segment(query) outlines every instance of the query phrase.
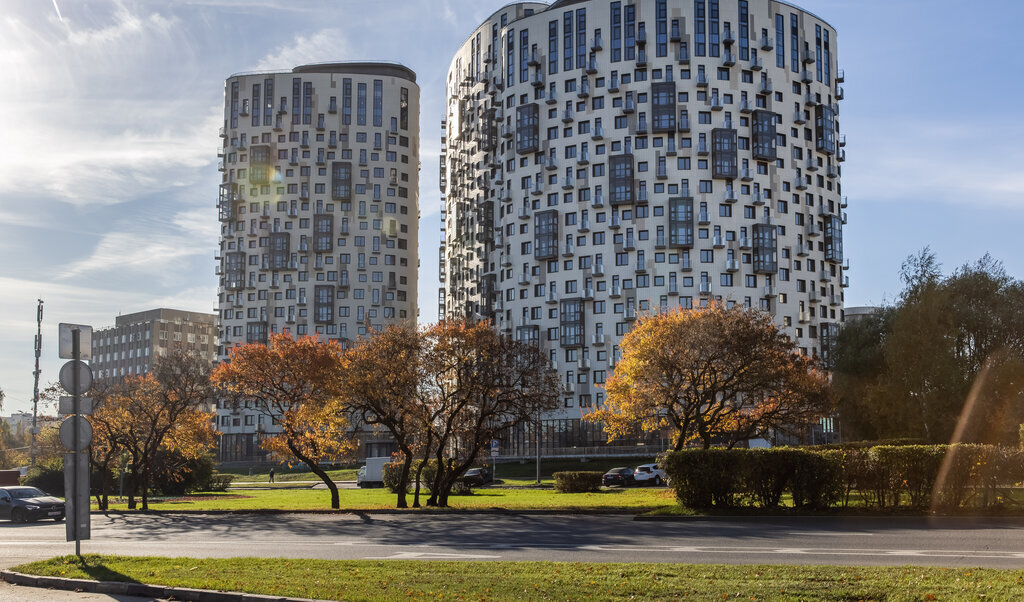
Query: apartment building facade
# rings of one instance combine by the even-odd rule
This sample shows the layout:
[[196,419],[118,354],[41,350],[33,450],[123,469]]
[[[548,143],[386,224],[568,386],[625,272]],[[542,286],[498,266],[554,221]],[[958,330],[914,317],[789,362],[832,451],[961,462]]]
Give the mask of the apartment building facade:
[[212,364],[217,360],[218,340],[217,315],[166,308],[160,308],[117,316],[114,326],[94,330],[92,338],[92,358],[90,363],[95,379],[121,379],[127,376],[139,376],[149,373],[155,360],[175,348],[179,348]]
[[[266,343],[271,333],[288,331],[295,336],[315,335],[347,345],[394,322],[415,322],[417,315],[419,131],[419,90],[413,70],[393,63],[347,62],[297,66],[292,71],[235,74],[226,80],[220,168],[223,177],[217,202],[221,227],[217,272],[219,276],[220,359],[226,359],[233,346],[249,343]],[[252,408],[222,407],[218,411],[218,428],[222,433],[220,460],[243,461],[263,458],[258,438],[276,427]]]
[[[604,438],[597,427],[580,419],[603,401],[602,385],[621,357],[618,344],[640,314],[717,302],[761,308],[809,355],[828,354],[843,317],[843,288],[848,285],[842,242],[847,203],[839,184],[846,143],[838,120],[844,74],[837,66],[836,30],[820,18],[788,3],[773,0],[560,0],[549,5],[532,2],[509,4],[480,24],[454,56],[447,75],[441,178],[443,199],[439,310],[444,317],[492,320],[501,331],[544,348],[564,383],[563,408],[543,418],[543,446],[551,451],[600,448]],[[631,442],[640,451],[666,442],[648,439]],[[526,444],[525,438],[505,445],[513,451]]]

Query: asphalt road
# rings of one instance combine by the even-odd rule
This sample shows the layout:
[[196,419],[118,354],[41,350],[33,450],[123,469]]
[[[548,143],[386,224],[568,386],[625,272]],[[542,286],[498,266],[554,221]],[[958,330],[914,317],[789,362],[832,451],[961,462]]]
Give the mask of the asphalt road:
[[[676,522],[639,522],[626,515],[578,516],[477,514],[448,516],[349,515],[92,515],[92,539],[82,543],[84,553],[202,557],[294,557],[336,559],[536,560],[613,562],[632,561],[710,563],[979,566],[1024,569],[1024,520],[945,518],[769,518],[705,519]],[[73,552],[73,544],[64,541],[64,524],[50,522],[22,525],[0,523],[0,568]]]

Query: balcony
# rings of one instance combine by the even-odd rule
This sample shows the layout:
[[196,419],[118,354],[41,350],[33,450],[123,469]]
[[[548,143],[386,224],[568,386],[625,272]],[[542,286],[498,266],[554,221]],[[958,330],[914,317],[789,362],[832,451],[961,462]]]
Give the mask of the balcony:
[[710,216],[708,211],[704,210],[700,210],[698,214],[698,225],[710,225]]
[[615,93],[619,92],[619,84],[618,73],[611,75],[607,88],[609,92]]
[[809,311],[805,310],[801,310],[799,313],[798,322],[801,324],[806,324],[811,320],[811,315]]
[[836,88],[835,97],[838,102],[839,101],[843,100],[845,96],[844,89],[844,88],[840,86]]
[[744,114],[748,114],[752,112],[753,107],[749,101],[745,96],[740,102],[740,112]]
[[540,53],[537,49],[533,49],[528,56],[528,65],[535,67],[542,65],[542,58]]
[[668,295],[675,296],[679,295],[678,280],[670,280],[668,286]]
[[[637,31],[636,40],[636,45],[641,47],[646,45],[647,39],[646,30],[641,28]],[[641,27],[643,26],[641,23]]]
[[621,221],[618,213],[613,213],[610,220],[609,229],[621,229]]
[[812,83],[814,79],[812,73],[807,69],[802,69],[800,72],[800,79],[802,83],[808,84]]
[[639,119],[636,127],[635,132],[638,135],[646,135],[648,132],[648,125],[646,119]]
[[576,161],[578,165],[585,165],[589,164],[589,150],[583,150],[577,155]]
[[580,98],[585,98],[589,97],[590,93],[590,85],[588,80],[585,77],[578,88],[577,95]]
[[793,183],[793,187],[797,190],[806,190],[808,187],[806,180],[802,177],[797,177]]
[[726,67],[730,67],[734,66],[736,62],[736,58],[734,53],[729,49],[727,49],[723,52],[722,65]]
[[745,235],[741,235],[738,240],[738,245],[740,249],[749,250],[751,247],[751,239]]
[[536,70],[531,77],[531,84],[535,87],[544,87],[545,83],[544,76],[540,70]]
[[819,281],[824,282],[828,282],[831,277],[830,272],[826,269],[820,269],[819,272]]
[[841,282],[841,287],[845,288],[849,287],[849,276],[843,276]]
[[594,291],[593,287],[585,287],[583,291],[583,300],[592,300],[594,297]]
[[719,233],[720,234],[714,234],[712,238],[713,242],[713,247],[717,249],[724,248],[724,240],[723,236]]
[[518,284],[522,286],[526,286],[530,284],[531,279],[529,274],[525,273],[520,273],[518,280]]
[[617,283],[613,284],[609,293],[609,297],[615,299],[620,298],[622,293],[621,289],[621,285]]
[[603,262],[595,262],[593,265],[592,272],[591,272],[593,276],[600,277],[604,275],[604,269]]
[[848,206],[848,197],[846,196],[842,196],[840,202],[840,208],[845,210]]
[[806,49],[802,51],[802,59],[804,64],[811,64],[815,63],[816,59],[816,55],[814,50]]
[[603,125],[595,125],[592,130],[591,135],[592,140],[599,140],[603,139]]
[[545,102],[549,105],[553,105],[558,102],[558,98],[557,94],[554,89],[549,89],[546,94],[546,98]]
[[730,203],[734,203],[738,201],[737,194],[735,188],[728,186],[725,193],[725,202]]
[[545,168],[550,171],[558,170],[558,164],[557,159],[550,155],[544,157],[542,162]]
[[759,84],[759,94],[771,94],[773,91],[772,83],[770,79],[763,79]]
[[798,124],[802,124],[806,123],[807,119],[804,111],[799,109],[794,109],[793,119],[794,123]]
[[636,320],[637,316],[637,312],[635,306],[626,306],[624,314],[624,319],[628,321],[632,321]]
[[597,60],[595,56],[590,56],[587,61],[586,72],[589,74],[596,74],[598,71],[598,65]]
[[750,70],[755,71],[761,71],[763,68],[763,63],[759,56],[752,54],[750,62]]
[[763,287],[763,296],[769,298],[776,297],[777,295],[776,287],[772,284],[768,284]]
[[721,111],[724,107],[721,101],[721,99],[718,93],[712,93],[710,100],[711,111]]
[[681,257],[680,266],[680,271],[685,272],[692,272],[692,264],[690,259],[688,255]]
[[577,227],[577,231],[581,233],[585,233],[590,231],[589,222],[589,217],[584,217],[582,218]]
[[705,140],[699,140],[697,147],[697,154],[700,156],[706,156],[710,153],[708,145]]
[[603,49],[603,43],[601,35],[596,35],[595,37],[591,38],[590,43],[590,49],[593,51],[599,51]]
[[805,167],[808,172],[814,172],[818,170],[818,164],[815,158],[808,153],[808,156],[805,163]]
[[748,182],[753,180],[753,176],[751,170],[748,168],[741,168],[741,181]]
[[595,346],[605,346],[606,342],[604,333],[597,333],[592,335],[592,344]]
[[826,176],[831,179],[838,177],[839,173],[839,168],[835,165],[828,165],[826,169]]
[[796,252],[797,256],[804,257],[808,256],[808,247],[803,243],[801,242],[796,244]]
[[677,153],[676,144],[676,140],[674,136],[669,136],[667,139],[666,155],[671,156],[675,156]]
[[707,76],[704,71],[698,71],[696,79],[696,84],[698,88],[707,88],[709,85],[709,81]]
[[627,96],[624,101],[622,107],[622,112],[626,114],[630,114],[635,112],[635,102],[632,96]]
[[809,303],[815,304],[819,302],[819,297],[817,289],[812,286],[808,291],[808,299]]
[[759,190],[756,190],[753,195],[752,204],[756,206],[763,206],[766,201],[765,193]]
[[702,296],[711,296],[711,286],[709,281],[703,281],[699,283],[699,294]]
[[845,70],[843,69],[838,69],[836,72],[835,79],[836,83],[844,83],[845,79]]
[[762,36],[760,42],[760,49],[764,51],[771,51],[774,47],[773,39],[768,36]]
[[738,260],[734,259],[726,259],[726,271],[731,272],[735,272],[739,270],[739,264]]
[[563,123],[571,123],[574,119],[574,110],[571,108],[562,111],[562,117],[561,119]]
[[523,220],[529,220],[531,216],[531,209],[528,207],[521,207],[519,210],[519,218]]
[[687,133],[691,131],[690,124],[688,117],[688,113],[681,111],[677,124],[678,131],[682,133]]
[[574,256],[574,244],[571,240],[566,242],[562,251],[562,257],[570,257]]
[[593,199],[591,203],[593,208],[602,208],[604,205],[604,197],[602,191],[595,191]]
[[547,304],[557,304],[559,299],[557,292],[554,288],[549,288],[547,292],[546,298],[545,300]]

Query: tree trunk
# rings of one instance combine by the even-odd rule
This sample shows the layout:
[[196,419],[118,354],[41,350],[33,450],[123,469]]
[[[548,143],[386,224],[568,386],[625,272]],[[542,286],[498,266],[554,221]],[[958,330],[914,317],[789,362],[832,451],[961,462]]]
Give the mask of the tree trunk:
[[141,481],[142,511],[148,511],[148,503],[150,483],[150,468],[147,464],[143,469],[141,476]]
[[404,459],[402,465],[397,496],[397,508],[408,508],[407,497],[407,491],[412,459],[411,455],[407,453],[403,450]]

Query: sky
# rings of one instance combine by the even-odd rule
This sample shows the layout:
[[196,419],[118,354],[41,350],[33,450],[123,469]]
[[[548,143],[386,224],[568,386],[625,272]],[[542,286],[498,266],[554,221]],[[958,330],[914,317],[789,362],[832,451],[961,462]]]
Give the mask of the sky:
[[[0,116],[0,387],[6,394],[2,414],[31,409],[36,301],[45,300],[41,386],[58,378],[57,327],[59,321],[110,327],[117,315],[163,306],[212,313],[216,304],[215,256],[219,226],[216,213],[218,128],[223,120],[223,82],[230,74],[252,70],[286,70],[303,63],[351,60],[396,61],[414,69],[421,89],[420,260],[420,323],[437,319],[439,216],[438,166],[445,77],[452,55],[477,25],[506,3],[499,0],[390,0],[373,2],[285,0],[5,0],[0,20]],[[979,6],[952,0],[805,0],[795,3],[825,19],[838,30],[838,60],[847,77],[839,121],[848,141],[842,184],[850,203],[843,244],[851,265],[845,306],[878,305],[894,299],[900,291],[899,266],[906,257],[929,245],[947,272],[991,252],[1014,278],[1024,278],[1024,145],[1024,121],[1018,117],[1024,86],[1017,42],[1024,6],[1019,0],[991,0]]]

